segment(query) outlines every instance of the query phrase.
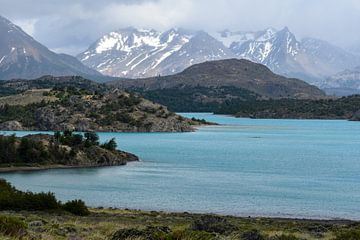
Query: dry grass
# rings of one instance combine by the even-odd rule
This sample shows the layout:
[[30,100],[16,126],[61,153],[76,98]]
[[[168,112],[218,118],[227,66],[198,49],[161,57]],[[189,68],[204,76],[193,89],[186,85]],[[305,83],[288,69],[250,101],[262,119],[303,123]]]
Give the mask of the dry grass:
[[29,104],[38,103],[43,102],[41,101],[49,102],[53,102],[59,99],[54,96],[46,96],[46,93],[50,93],[51,89],[32,89],[34,90],[29,90],[20,94],[3,97],[0,98],[0,106],[7,104],[10,105],[20,105],[24,106]]
[[[47,239],[51,240],[74,239],[85,239],[95,240],[109,239],[118,229],[144,229],[149,226],[164,226],[169,227],[171,231],[178,234],[182,240],[191,239],[192,235],[182,234],[190,230],[192,223],[202,215],[198,214],[178,213],[148,212],[131,210],[111,209],[91,209],[91,215],[84,217],[79,217],[64,213],[28,212],[0,212],[0,215],[7,215],[20,217],[29,225],[28,234],[21,239]],[[249,218],[245,218],[226,216],[225,218],[227,222],[235,227],[235,231],[225,234],[216,234],[213,239],[222,239],[226,240],[235,239],[240,239],[239,237],[244,232],[256,229],[264,236],[278,236],[283,234],[292,235],[301,239],[315,239],[330,240],[334,238],[336,232],[348,229],[360,229],[360,223],[348,221],[303,220],[285,219]],[[128,239],[135,240],[140,240],[144,238],[136,236]],[[0,239],[17,239],[3,236],[0,235]],[[34,226],[35,222],[42,223],[38,226]]]

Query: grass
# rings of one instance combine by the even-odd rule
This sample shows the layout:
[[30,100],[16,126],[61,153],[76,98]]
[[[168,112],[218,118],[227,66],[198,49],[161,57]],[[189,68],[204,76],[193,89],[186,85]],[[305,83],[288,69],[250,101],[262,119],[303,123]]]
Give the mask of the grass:
[[39,103],[43,101],[48,102],[53,102],[58,100],[59,99],[54,96],[48,95],[46,94],[49,93],[51,89],[32,89],[34,90],[29,90],[25,92],[19,94],[2,97],[0,97],[0,106],[5,104],[12,105],[19,105],[23,106],[36,103]]
[[[230,239],[257,239],[272,240],[315,239],[332,240],[352,239],[360,239],[360,222],[336,220],[331,221],[323,220],[270,219],[266,218],[245,218],[229,216],[218,216],[197,214],[181,213],[149,212],[132,210],[110,209],[90,209],[90,215],[81,217],[66,213],[52,212],[30,212],[24,211],[16,212],[4,211],[0,212],[0,217],[14,217],[22,220],[27,227],[26,234],[21,239],[81,239],[122,239],[115,236],[128,236],[124,239],[165,239],[176,239],[180,240],[193,239]],[[0,239],[20,239],[19,236],[0,233]],[[221,231],[221,227],[225,227],[225,231]]]

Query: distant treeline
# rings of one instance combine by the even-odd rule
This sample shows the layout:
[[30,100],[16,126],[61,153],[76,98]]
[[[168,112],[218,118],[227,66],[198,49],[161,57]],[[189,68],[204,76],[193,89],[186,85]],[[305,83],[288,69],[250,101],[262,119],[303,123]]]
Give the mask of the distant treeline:
[[179,112],[213,112],[219,114],[229,114],[241,117],[264,118],[285,118],[324,119],[352,119],[356,112],[360,110],[360,95],[357,95],[335,99],[320,99],[318,100],[294,99],[285,98],[281,99],[266,99],[250,91],[244,89],[232,87],[186,87],[182,88],[177,88],[153,90],[146,91],[138,90],[133,90],[139,92],[146,98],[164,105],[168,107],[170,111]]

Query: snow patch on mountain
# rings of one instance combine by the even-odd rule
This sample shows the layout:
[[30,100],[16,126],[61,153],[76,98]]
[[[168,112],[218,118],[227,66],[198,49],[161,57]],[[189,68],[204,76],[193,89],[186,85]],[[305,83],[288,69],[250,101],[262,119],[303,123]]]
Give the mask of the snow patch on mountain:
[[[184,69],[192,64],[201,62],[205,60],[217,60],[232,55],[230,51],[218,41],[218,45],[213,43],[214,39],[209,35],[203,32],[193,32],[175,28],[162,32],[151,29],[144,29],[126,28],[106,34],[97,41],[87,50],[78,57],[83,63],[105,74],[120,77],[143,77],[152,76],[160,74],[170,74]],[[207,44],[216,45],[216,49],[208,49]],[[198,42],[200,38],[202,42]]]

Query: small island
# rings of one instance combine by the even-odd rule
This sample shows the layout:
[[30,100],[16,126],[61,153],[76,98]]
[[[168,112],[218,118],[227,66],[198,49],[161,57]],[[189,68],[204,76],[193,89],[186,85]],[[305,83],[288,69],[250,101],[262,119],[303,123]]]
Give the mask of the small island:
[[98,135],[93,132],[87,132],[83,134],[75,134],[71,131],[67,130],[62,133],[56,131],[54,135],[43,134],[29,135],[22,137],[16,137],[15,135],[7,136],[0,135],[0,172],[26,171],[50,169],[55,168],[69,168],[92,167],[117,166],[126,164],[131,161],[139,161],[138,157],[130,153],[118,150],[116,140],[112,139],[100,145]]

